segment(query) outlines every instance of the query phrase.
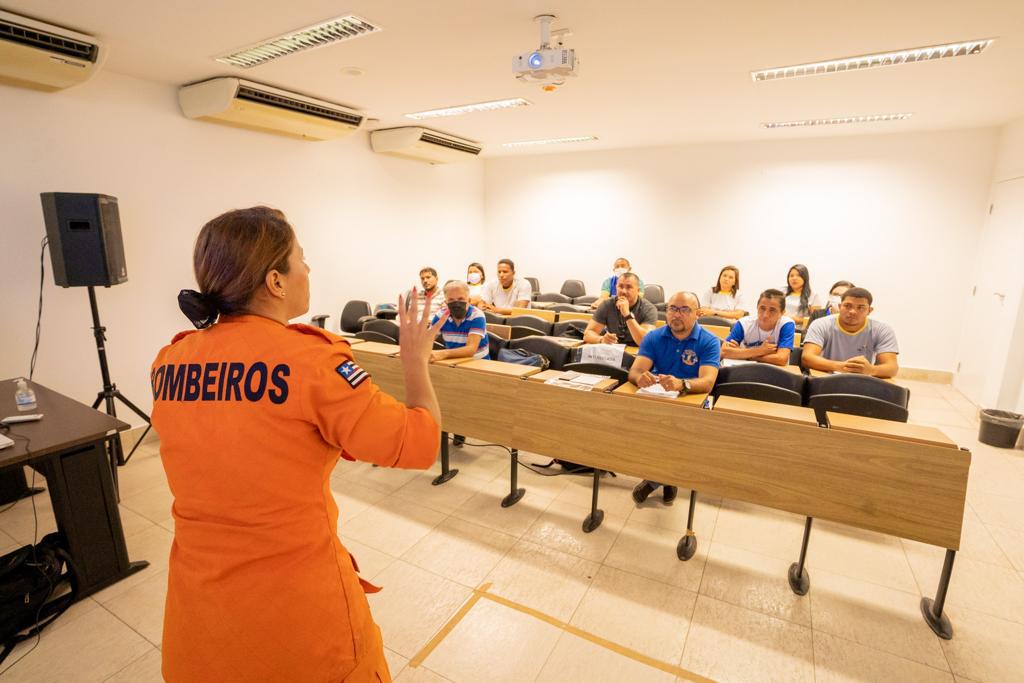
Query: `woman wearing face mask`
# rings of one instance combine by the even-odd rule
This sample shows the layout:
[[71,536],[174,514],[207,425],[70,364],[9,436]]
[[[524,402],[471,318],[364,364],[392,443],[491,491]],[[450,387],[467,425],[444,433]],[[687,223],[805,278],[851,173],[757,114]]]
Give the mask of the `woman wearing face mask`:
[[785,314],[798,322],[807,317],[815,311],[822,308],[824,303],[819,295],[815,294],[811,287],[808,268],[802,264],[795,264],[788,270],[786,293],[786,307]]
[[717,316],[732,319],[739,319],[745,316],[744,302],[739,290],[739,275],[738,268],[730,264],[721,269],[715,286],[709,289],[701,300],[704,304],[698,314],[702,316]]
[[479,306],[486,277],[482,264],[474,262],[467,267],[467,282],[469,286],[469,303],[475,306]]
[[[613,264],[613,274],[603,281],[600,294],[597,300],[591,303],[591,308],[595,309],[605,300],[611,297],[612,292],[617,292],[617,281],[620,276],[632,270],[630,263],[627,258],[619,257]],[[643,295],[645,286],[643,280],[638,276],[640,294]]]

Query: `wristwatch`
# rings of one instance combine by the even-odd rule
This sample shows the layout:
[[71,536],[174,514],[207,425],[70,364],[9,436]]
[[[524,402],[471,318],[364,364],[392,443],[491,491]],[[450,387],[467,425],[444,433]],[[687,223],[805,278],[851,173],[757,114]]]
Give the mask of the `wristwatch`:
[[691,390],[691,384],[689,379],[683,379],[682,383],[683,393],[685,395],[689,394]]
[[631,312],[626,316],[625,315],[624,320],[627,321],[631,320],[635,320],[635,315]]

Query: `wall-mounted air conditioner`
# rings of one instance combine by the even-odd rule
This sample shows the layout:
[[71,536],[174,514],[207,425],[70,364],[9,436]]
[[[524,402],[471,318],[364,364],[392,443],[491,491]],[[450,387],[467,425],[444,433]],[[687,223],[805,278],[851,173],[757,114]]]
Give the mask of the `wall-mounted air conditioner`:
[[0,83],[46,91],[56,91],[84,82],[98,71],[107,52],[94,37],[0,10]]
[[185,117],[312,140],[325,140],[337,138],[355,131],[363,121],[363,115],[339,105],[258,83],[237,78],[223,77],[183,86],[179,90],[179,104]]
[[482,151],[482,147],[470,141],[421,127],[401,127],[373,131],[370,135],[372,149],[376,152],[413,160],[424,161],[433,164],[449,163],[470,159],[478,155]]

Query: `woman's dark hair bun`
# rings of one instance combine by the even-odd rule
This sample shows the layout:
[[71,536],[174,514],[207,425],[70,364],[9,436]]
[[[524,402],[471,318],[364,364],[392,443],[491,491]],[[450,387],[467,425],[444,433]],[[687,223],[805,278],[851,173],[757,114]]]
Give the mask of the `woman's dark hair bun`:
[[178,295],[178,304],[180,309],[197,329],[204,329],[216,322],[219,312],[215,299],[191,289],[182,289]]

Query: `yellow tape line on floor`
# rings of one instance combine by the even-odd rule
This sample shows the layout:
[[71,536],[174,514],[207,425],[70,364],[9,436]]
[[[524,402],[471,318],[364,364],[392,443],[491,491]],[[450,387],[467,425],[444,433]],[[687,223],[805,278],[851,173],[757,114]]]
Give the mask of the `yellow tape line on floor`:
[[417,668],[451,632],[480,599],[485,599],[528,615],[552,625],[566,632],[645,665],[696,683],[714,683],[712,680],[671,664],[656,659],[593,634],[534,609],[489,592],[490,583],[486,583],[474,590],[473,594],[437,633],[408,663],[409,668]]

